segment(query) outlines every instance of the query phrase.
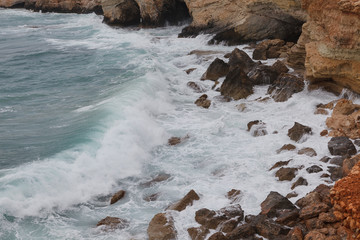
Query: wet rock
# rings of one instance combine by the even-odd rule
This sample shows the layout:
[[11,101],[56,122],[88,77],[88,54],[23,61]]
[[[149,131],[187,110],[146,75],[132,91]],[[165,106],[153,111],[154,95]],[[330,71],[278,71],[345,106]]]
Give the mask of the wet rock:
[[250,80],[246,73],[244,72],[243,67],[235,67],[234,69],[230,70],[230,71],[226,77],[220,89],[221,95],[231,97],[236,100],[246,98],[250,95],[253,94],[253,84]]
[[206,109],[210,107],[211,103],[211,101],[207,99],[209,97],[205,94],[204,94],[198,98],[195,102],[196,105],[200,107],[206,108]]
[[346,137],[332,137],[328,144],[328,148],[331,154],[334,155],[343,155],[341,156],[347,155],[351,155],[349,156],[356,154],[357,151],[353,143]]
[[332,158],[325,156],[321,158],[320,161],[325,163],[330,162],[328,161]]
[[222,60],[218,58],[216,58],[210,65],[207,70],[203,75],[201,78],[201,80],[211,80],[215,81],[222,77],[224,77],[228,74],[229,70],[229,65]]
[[302,231],[300,227],[295,227],[288,233],[287,238],[290,240],[303,240],[303,235]]
[[360,139],[356,139],[354,142],[355,145],[359,147],[360,147]]
[[193,50],[187,55],[196,55],[198,57],[208,56],[209,55],[219,54],[223,53],[219,51],[203,50]]
[[328,135],[328,130],[323,130],[322,132],[321,130],[320,136],[324,136]]
[[282,73],[277,79],[268,89],[267,93],[271,95],[275,102],[282,102],[286,101],[295,93],[301,92],[304,88],[304,84],[303,79],[293,75],[285,73]]
[[284,235],[287,235],[290,230],[290,229],[278,224],[273,220],[265,217],[266,218],[262,217],[255,222],[255,226],[257,234],[269,239],[274,239],[282,237],[286,238],[285,237]]
[[291,192],[287,194],[286,197],[286,198],[290,199],[291,198],[297,197],[299,195],[295,192]]
[[227,240],[227,239],[224,235],[224,234],[220,232],[216,232],[218,233],[215,233],[208,238],[208,240]]
[[307,147],[305,148],[303,148],[298,151],[299,156],[300,155],[304,155],[304,154],[311,157],[316,156],[317,156],[317,154],[315,150],[311,148]]
[[238,221],[234,219],[229,219],[231,220],[226,221],[223,223],[222,223],[220,228],[221,232],[226,233],[228,233],[232,231],[236,228],[239,223]]
[[279,181],[291,181],[296,176],[297,168],[286,168],[282,167],[276,172],[275,176],[278,177]]
[[321,108],[317,108],[314,113],[314,114],[319,115],[328,115],[328,111],[325,109]]
[[299,210],[297,209],[292,210],[288,209],[284,209],[286,210],[282,210],[278,211],[278,216],[276,220],[276,223],[283,225],[290,226],[294,226],[299,220]]
[[209,229],[206,228],[202,226],[198,227],[189,228],[188,230],[187,230],[192,240],[204,240],[207,234],[208,235],[210,233]]
[[125,196],[125,191],[123,190],[121,190],[119,191],[113,195],[113,197],[111,199],[110,204],[113,204],[120,200]]
[[288,130],[288,135],[292,141],[299,142],[304,135],[307,134],[312,134],[312,129],[310,127],[306,126],[303,125],[297,122],[295,122],[294,126]]
[[326,212],[329,210],[329,206],[327,204],[323,203],[316,203],[306,206],[300,210],[300,218],[305,220],[316,217],[321,213]]
[[248,76],[251,82],[255,85],[273,84],[276,80],[278,77],[280,73],[277,72],[273,67],[265,65],[260,65],[258,66],[253,68],[248,74]]
[[169,210],[175,210],[180,212],[180,211],[184,210],[187,206],[191,206],[195,200],[199,200],[200,198],[197,193],[193,190],[190,190],[182,199],[175,203],[171,205],[166,209]]
[[152,194],[144,197],[144,200],[148,202],[155,201],[157,200],[160,195],[159,193],[154,193],[156,194]]
[[343,176],[343,171],[342,167],[328,167],[328,170],[330,174],[330,179],[334,181],[336,181],[342,178]]
[[113,0],[111,1],[105,1],[102,3],[102,7],[104,14],[104,22],[110,25],[117,25],[124,26],[135,25],[140,23],[140,10],[138,5],[136,1],[132,0]]
[[187,83],[187,86],[193,89],[195,92],[200,93],[204,92],[204,91],[199,85],[194,82],[191,81]]
[[236,105],[236,107],[240,112],[244,112],[247,108],[246,104],[244,103],[240,103],[242,104]]
[[128,221],[125,220],[120,218],[107,216],[107,217],[103,219],[97,223],[97,227],[102,226],[104,226],[105,231],[106,230],[110,230],[121,229],[126,228],[129,224],[128,225]]
[[172,217],[168,215],[165,213],[157,213],[152,219],[149,224],[147,231],[149,239],[150,240],[175,240],[177,234]]
[[287,73],[289,70],[283,62],[278,60],[279,61],[277,61],[272,65],[272,69],[278,73],[280,75],[282,73]]
[[227,193],[227,198],[233,202],[240,200],[242,192],[240,191],[242,190],[233,189],[231,190]]
[[301,208],[305,208],[307,206],[314,204],[322,203],[321,199],[321,195],[317,192],[310,192],[304,197],[298,200],[295,204]]
[[256,232],[255,226],[252,224],[247,224],[249,223],[245,224],[244,224],[234,229],[233,231],[226,235],[227,239],[230,240],[235,240],[247,238],[254,235]]
[[317,218],[312,218],[307,220],[306,219],[305,224],[308,230],[319,229],[324,228],[324,226],[325,226],[323,222]]
[[181,143],[181,138],[179,137],[170,137],[172,138],[168,139],[168,145],[175,146],[173,145],[177,145]]
[[267,197],[261,204],[261,214],[265,215],[269,217],[275,217],[278,210],[288,209],[293,210],[297,208],[286,198],[277,192],[272,191]]
[[312,165],[312,166],[307,168],[306,171],[309,173],[317,173],[322,171],[324,170],[320,167],[316,165]]
[[307,186],[308,184],[307,180],[302,177],[299,177],[297,181],[292,184],[291,188],[292,190],[298,186]]
[[351,157],[353,158],[348,158],[343,161],[342,168],[343,172],[343,176],[347,176],[350,172],[353,167],[360,161],[360,155],[356,155],[356,156]]
[[296,147],[294,145],[290,144],[286,144],[284,145],[279,149],[275,152],[278,153],[278,154],[282,152],[283,151],[291,151],[296,149]]
[[195,68],[190,68],[184,71],[188,74],[188,75],[197,69]]
[[141,186],[144,187],[150,187],[160,182],[162,182],[168,180],[171,176],[170,174],[162,173],[160,173],[151,180],[147,182],[142,183]]
[[268,134],[266,130],[266,126],[265,123],[260,120],[254,120],[256,121],[252,121],[247,124],[248,130],[249,131],[250,131],[252,136],[256,137],[259,136],[263,136]]
[[330,159],[329,163],[340,166],[340,167],[342,166],[344,161],[346,157],[342,156],[340,157],[334,157]]
[[253,59],[256,60],[266,60],[269,58],[277,58],[279,57],[281,52],[281,48],[285,45],[285,41],[278,39],[275,39],[271,40],[265,40],[258,44],[256,46],[253,53]]
[[229,59],[230,70],[234,69],[235,68],[241,68],[247,75],[251,70],[256,64],[247,54],[247,53],[237,48],[235,48],[231,53]]

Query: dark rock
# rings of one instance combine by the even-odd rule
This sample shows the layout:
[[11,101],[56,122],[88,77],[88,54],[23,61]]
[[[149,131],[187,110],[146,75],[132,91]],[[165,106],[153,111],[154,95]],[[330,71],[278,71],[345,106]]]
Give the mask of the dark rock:
[[262,123],[262,121],[260,120],[253,120],[255,121],[250,121],[247,125],[247,131],[251,131],[249,130],[253,127],[252,126]]
[[102,6],[104,13],[104,22],[110,25],[117,25],[124,26],[135,25],[140,23],[140,10],[138,5],[136,1],[134,0],[117,0],[116,3],[112,1],[104,2]]
[[237,226],[239,222],[239,221],[235,219],[231,219],[227,221],[226,221],[223,223],[222,223],[220,228],[221,232],[226,233],[228,233],[234,230]]
[[283,151],[291,151],[296,149],[296,147],[294,145],[290,144],[286,144],[284,145],[279,149],[275,152],[278,153],[278,154],[282,152]]
[[329,178],[331,176],[329,174],[325,173],[321,175],[320,178]]
[[354,142],[355,145],[360,147],[360,139],[356,139]]
[[350,173],[351,169],[360,161],[360,155],[357,155],[351,158],[348,158],[343,161],[342,167],[343,171],[343,175],[346,176]]
[[312,129],[309,127],[303,125],[297,122],[295,122],[294,126],[288,130],[288,135],[292,141],[299,142],[304,135],[307,134],[312,134]]
[[110,230],[121,229],[125,228],[129,225],[127,221],[123,219],[115,217],[111,217],[107,216],[107,217],[103,219],[97,223],[97,226],[105,226],[105,230]]
[[301,208],[305,208],[305,207],[313,204],[317,204],[322,203],[321,199],[321,195],[317,192],[310,192],[304,197],[298,200],[295,204]]
[[255,222],[255,226],[257,234],[269,239],[275,239],[281,237],[281,235],[286,235],[291,230],[277,223],[273,220],[265,217],[266,218],[262,217]]
[[175,146],[173,145],[177,145],[181,143],[181,138],[179,137],[170,137],[172,138],[168,139],[168,145]]
[[291,198],[297,197],[299,195],[295,192],[291,192],[287,194],[286,197],[286,198],[290,199]]
[[274,100],[276,102],[282,102],[286,101],[295,93],[301,92],[304,88],[304,84],[303,79],[293,75],[285,73],[282,73],[273,84],[269,87],[268,92]]
[[321,130],[320,136],[324,136],[328,135],[328,130],[323,130],[322,132]]
[[317,218],[312,218],[310,219],[309,219],[305,221],[305,226],[306,224],[307,229],[311,231],[311,230],[324,228],[324,226],[325,226],[323,222]]
[[171,176],[170,174],[162,173],[159,174],[152,179],[151,181],[145,182],[140,185],[143,187],[150,187],[156,184],[157,183],[162,182],[168,180]]
[[334,157],[330,159],[329,163],[340,166],[342,166],[344,161],[346,158],[347,157],[341,156],[339,157]]
[[272,191],[267,197],[261,204],[261,214],[265,215],[269,217],[275,217],[278,210],[288,209],[293,210],[297,208],[286,198],[280,194]]
[[149,238],[149,240],[175,240],[177,234],[172,217],[171,216],[164,213],[157,213],[152,219],[149,224],[147,231]]
[[330,179],[334,181],[336,181],[342,178],[343,176],[343,171],[342,167],[332,167],[330,166],[329,165],[328,170],[330,174]]
[[190,228],[187,230],[192,240],[204,240],[206,236],[206,235],[210,233],[209,229],[206,228],[202,226],[196,228],[194,228],[196,227]]
[[254,235],[256,233],[255,229],[256,230],[253,224],[244,224],[234,229],[233,231],[226,235],[227,239],[230,240],[234,240],[243,239]]
[[312,165],[312,166],[307,168],[306,171],[309,173],[317,173],[322,171],[324,170],[320,167],[316,165]]
[[295,173],[296,173],[298,169],[296,168],[286,168],[282,167],[276,172],[275,176],[278,177],[279,181],[291,181],[294,177],[295,179]]
[[213,217],[217,214],[216,213],[215,211],[204,208],[203,208],[195,212],[195,218],[196,222],[209,229],[216,229],[219,224],[222,221],[226,219],[217,219]]
[[328,144],[328,148],[331,154],[334,155],[340,155],[342,156],[347,155],[351,155],[349,156],[356,154],[356,149],[354,145],[349,138],[345,137],[332,137]]
[[110,204],[113,204],[120,200],[125,196],[125,191],[123,190],[118,191],[116,194],[115,193],[111,199]]
[[210,65],[207,70],[203,75],[201,78],[201,80],[211,80],[215,81],[222,77],[226,76],[228,74],[229,70],[229,65],[222,60],[218,58],[216,58]]
[[281,55],[280,54],[281,47],[285,45],[285,41],[278,39],[275,39],[271,40],[265,40],[258,44],[254,50],[253,55],[253,59],[258,60],[266,60],[269,58],[277,58]]
[[237,48],[235,48],[231,53],[229,60],[230,70],[234,69],[235,68],[241,68],[247,75],[251,70],[256,64],[247,54],[247,53]]
[[229,72],[222,85],[220,89],[221,95],[231,97],[236,100],[244,98],[246,98],[250,95],[253,94],[253,84],[250,80],[245,72],[244,72],[242,67],[236,67]]
[[320,212],[319,219],[320,220],[325,223],[333,223],[338,222],[338,220],[332,211],[327,212],[321,213]]
[[187,83],[187,86],[193,89],[195,92],[200,93],[204,92],[204,91],[199,85],[194,82],[191,81]]
[[258,66],[253,68],[248,74],[248,76],[252,83],[255,85],[273,84],[277,78],[278,78],[279,74],[274,68],[266,65],[260,65]]
[[292,190],[298,186],[307,186],[308,184],[307,180],[302,177],[299,177],[297,181],[292,184],[291,188]]
[[220,232],[216,232],[218,233],[215,233],[208,238],[208,240],[227,240],[227,239],[224,235],[224,234]]
[[316,203],[306,206],[300,210],[300,218],[305,220],[316,217],[321,213],[326,212],[329,210],[329,206],[327,204],[323,203]]
[[272,69],[278,73],[280,75],[282,73],[287,73],[289,70],[283,62],[278,60],[279,61],[277,61],[272,65]]
[[190,190],[182,199],[175,203],[171,205],[166,209],[169,210],[175,210],[180,212],[180,211],[184,210],[187,206],[191,206],[195,200],[199,200],[200,198],[197,193],[193,190]]
[[204,94],[198,98],[195,102],[196,105],[200,107],[206,108],[206,109],[210,107],[211,103],[211,101],[207,99],[209,97],[205,94]]
[[188,74],[189,74],[193,72],[193,71],[197,69],[195,68],[191,68],[184,71]]
[[303,148],[298,151],[299,156],[300,155],[304,155],[304,154],[311,157],[316,156],[317,156],[317,154],[315,150],[311,148],[307,147],[305,148]]
[[322,162],[327,163],[331,158],[326,156],[325,156],[319,160]]
[[277,212],[278,218],[277,216],[276,223],[283,225],[292,226],[294,226],[299,220],[299,210],[297,209],[292,210],[288,209],[284,209],[286,210],[281,210]]
[[303,233],[300,227],[295,227],[288,233],[287,238],[288,236],[288,240],[303,240]]

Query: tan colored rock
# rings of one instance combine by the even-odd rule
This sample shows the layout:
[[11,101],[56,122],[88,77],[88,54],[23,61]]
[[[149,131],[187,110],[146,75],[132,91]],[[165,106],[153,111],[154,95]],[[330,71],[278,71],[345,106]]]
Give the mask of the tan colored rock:
[[121,190],[119,191],[113,195],[113,197],[111,199],[110,204],[113,204],[120,200],[124,197],[126,192],[123,190]]
[[173,210],[180,211],[184,210],[187,206],[191,206],[195,200],[199,200],[200,198],[197,193],[193,190],[192,190],[188,192],[182,199],[168,207],[167,210]]
[[171,216],[165,213],[157,213],[150,222],[147,231],[149,238],[149,240],[172,240],[176,239],[177,232],[176,231],[173,220]]

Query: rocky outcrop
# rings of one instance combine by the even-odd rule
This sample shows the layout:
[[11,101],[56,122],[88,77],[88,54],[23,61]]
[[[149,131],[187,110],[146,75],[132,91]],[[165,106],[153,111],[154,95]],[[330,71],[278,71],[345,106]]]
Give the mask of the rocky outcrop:
[[349,88],[360,94],[360,34],[358,30],[360,27],[360,2],[357,0],[321,0],[317,1],[307,0],[302,0],[302,6],[308,13],[309,17],[308,21],[303,27],[303,31],[298,43],[294,48],[295,55],[290,55],[296,66],[296,53],[298,57],[306,51],[305,65],[307,78],[313,82],[326,81],[333,81],[339,85]]
[[195,35],[201,32],[216,34],[212,42],[226,41],[230,44],[237,44],[252,41],[256,41],[266,39],[282,39],[288,41],[296,41],[301,31],[301,26],[305,19],[305,16],[301,10],[300,2],[296,0],[254,0],[238,1],[226,0],[222,1],[208,0],[185,0],[188,8],[193,19],[191,25],[185,28],[180,35],[185,37]]
[[150,240],[172,240],[176,239],[176,237],[177,233],[175,228],[173,219],[169,214],[163,213],[157,213],[150,222],[147,231],[149,239]]

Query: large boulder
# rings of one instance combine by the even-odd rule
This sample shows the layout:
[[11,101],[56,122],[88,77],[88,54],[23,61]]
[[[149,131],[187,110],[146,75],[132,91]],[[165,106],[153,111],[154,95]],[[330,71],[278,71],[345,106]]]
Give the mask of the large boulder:
[[197,193],[193,190],[190,190],[182,199],[176,202],[168,207],[167,210],[174,210],[179,211],[179,212],[184,210],[187,206],[191,206],[192,205],[194,201],[199,200],[200,198]]
[[356,154],[357,151],[353,143],[346,137],[332,137],[328,144],[328,148],[331,154],[334,155],[351,155],[349,156]]
[[157,213],[150,222],[147,231],[149,238],[149,240],[175,240],[177,234],[172,217],[169,215],[165,213]]
[[228,96],[226,97],[231,97],[236,100],[241,99],[247,98],[249,95],[253,94],[253,87],[254,85],[241,67],[235,67],[237,68],[233,69],[229,72],[220,89],[221,95]]
[[102,0],[102,8],[104,12],[104,22],[110,25],[118,25],[125,26],[139,24],[140,22],[140,10],[138,5],[136,1],[134,0]]
[[122,229],[128,226],[129,225],[128,221],[125,220],[120,218],[107,216],[107,217],[101,220],[97,223],[97,227],[101,226],[102,228],[103,226],[104,230],[109,230]]
[[220,1],[208,0],[185,0],[193,19],[191,25],[183,30],[180,36],[194,36],[200,32],[211,33],[217,33],[212,42],[226,41],[230,44],[237,44],[252,41],[256,41],[266,39],[279,39],[296,41],[301,32],[301,26],[305,19],[305,15],[301,10],[300,2],[296,0],[287,0],[283,1],[275,0],[266,1],[260,0],[248,0],[240,2],[229,0]]
[[261,214],[266,215],[269,217],[274,217],[277,215],[278,211],[285,209],[292,210],[296,209],[296,208],[288,199],[277,192],[272,191],[267,197],[261,204]]
[[277,102],[282,102],[286,101],[295,93],[301,92],[304,88],[305,85],[303,79],[294,75],[285,73],[282,73],[276,80],[268,89],[268,94],[270,94],[273,99]]
[[207,70],[203,75],[201,78],[201,80],[211,80],[215,81],[222,77],[226,76],[229,71],[229,65],[222,60],[218,58],[216,58],[210,65]]
[[302,139],[304,135],[308,134],[312,134],[312,129],[309,127],[301,124],[297,122],[295,122],[293,127],[288,130],[288,135],[292,141],[298,142]]

